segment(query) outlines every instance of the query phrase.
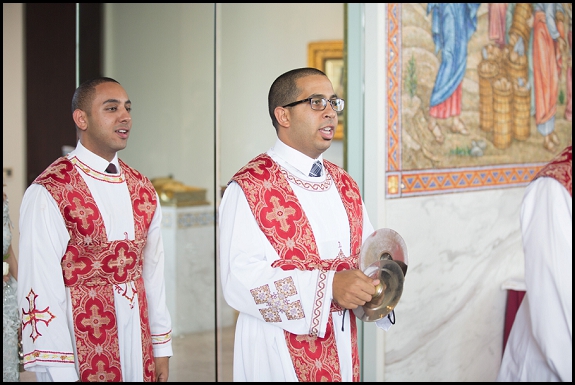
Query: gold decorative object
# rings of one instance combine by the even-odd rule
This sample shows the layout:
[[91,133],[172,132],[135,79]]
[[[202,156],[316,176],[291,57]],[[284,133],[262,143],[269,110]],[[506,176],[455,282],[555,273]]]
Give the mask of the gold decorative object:
[[392,176],[388,176],[388,194],[396,194],[400,191],[398,189],[399,187],[399,179],[397,175],[390,175]]
[[208,205],[210,202],[206,200],[206,194],[207,190],[203,188],[188,186],[184,185],[182,182],[174,180],[172,177],[159,177],[151,180],[151,181],[159,196],[161,204],[165,206],[172,206],[181,207],[201,205]]
[[[332,83],[334,90],[338,97],[345,99],[345,91],[346,85],[344,71],[344,44],[343,40],[330,40],[328,41],[308,42],[308,67],[317,68],[324,72],[328,77]],[[334,140],[342,140],[344,135],[345,110],[338,113],[338,125],[335,132]]]

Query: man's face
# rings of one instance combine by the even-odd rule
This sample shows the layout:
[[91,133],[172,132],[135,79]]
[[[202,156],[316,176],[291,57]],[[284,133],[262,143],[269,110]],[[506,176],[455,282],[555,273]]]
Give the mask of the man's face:
[[[338,118],[337,114],[328,102],[327,106],[323,111],[317,110],[312,110],[309,102],[304,102],[291,107],[283,108],[286,114],[287,122],[278,132],[279,137],[284,143],[297,150],[314,159],[318,157],[330,147],[338,122]],[[311,97],[317,97],[324,98],[328,100],[335,97],[333,87],[330,81],[327,77],[320,75],[312,75],[301,78],[297,80],[297,86],[301,91],[295,101],[305,99]]]
[[132,126],[131,111],[131,103],[126,92],[122,86],[113,82],[106,82],[96,86],[96,94],[91,106],[90,114],[86,114],[86,119],[87,125],[82,134],[82,144],[88,149],[98,155],[110,161],[113,159],[117,151],[124,149],[127,145],[129,134]]

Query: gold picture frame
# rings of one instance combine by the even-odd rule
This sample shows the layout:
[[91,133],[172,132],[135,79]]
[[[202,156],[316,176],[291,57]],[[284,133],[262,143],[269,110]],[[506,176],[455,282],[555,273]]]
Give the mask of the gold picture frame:
[[[344,48],[343,40],[324,41],[312,42],[308,44],[308,66],[319,69],[325,73],[331,81],[335,92],[338,97],[345,99],[344,55],[343,54]],[[342,112],[338,113],[338,125],[333,139],[342,140],[344,135],[344,130],[345,108]]]

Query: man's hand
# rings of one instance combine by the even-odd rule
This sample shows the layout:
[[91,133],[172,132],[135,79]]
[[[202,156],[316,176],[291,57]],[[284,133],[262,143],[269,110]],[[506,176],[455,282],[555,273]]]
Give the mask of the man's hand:
[[156,381],[159,382],[166,382],[168,381],[169,373],[169,358],[171,357],[154,357],[155,363],[156,377]]
[[341,306],[346,309],[354,309],[365,304],[367,302],[371,301],[373,295],[376,291],[376,287],[379,283],[379,279],[372,279],[359,270],[348,270],[344,271],[336,272],[334,276],[332,291],[334,300]]

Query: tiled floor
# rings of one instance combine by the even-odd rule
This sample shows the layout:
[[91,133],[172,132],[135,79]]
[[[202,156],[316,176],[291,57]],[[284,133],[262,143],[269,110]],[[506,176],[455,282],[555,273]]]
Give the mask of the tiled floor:
[[[213,332],[201,332],[174,338],[173,345],[174,355],[170,360],[170,371],[169,382],[216,382],[216,371],[215,336]],[[233,348],[235,325],[234,326],[223,328],[221,334],[221,348],[218,373],[218,382],[232,382],[232,370]]]
[[20,382],[36,382],[36,378],[34,373],[25,371],[20,373]]
[[[213,332],[203,332],[175,337],[173,341],[173,347],[174,355],[170,360],[170,369],[169,382],[216,382],[216,367],[215,363],[216,359],[216,344],[215,340],[216,336]],[[232,382],[232,366],[234,334],[235,326],[231,326],[222,329],[220,334],[221,342],[221,351],[219,355],[218,382]],[[20,382],[36,382],[35,374],[30,372],[22,372],[20,378]]]

